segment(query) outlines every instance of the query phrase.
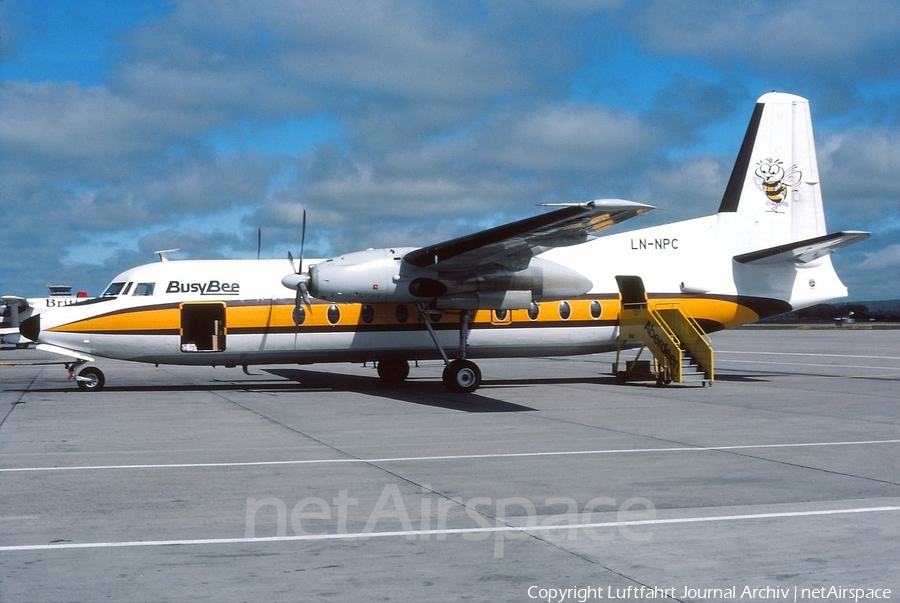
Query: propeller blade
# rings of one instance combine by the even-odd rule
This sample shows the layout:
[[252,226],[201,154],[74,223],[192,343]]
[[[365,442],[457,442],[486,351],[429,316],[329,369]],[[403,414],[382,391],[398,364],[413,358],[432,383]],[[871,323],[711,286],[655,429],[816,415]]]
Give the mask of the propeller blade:
[[306,224],[306,211],[304,208],[302,215],[301,239],[300,256],[300,272],[302,272],[302,263],[304,255],[305,242]]
[[282,283],[285,287],[296,290],[295,303],[295,308],[300,308],[303,303],[311,309],[311,300],[308,287],[308,276],[303,276],[303,263],[305,244],[306,222],[306,211],[304,208],[302,216],[301,237],[301,246],[298,266],[294,273],[294,258],[291,252],[288,250],[288,258],[293,272],[282,278]]
[[303,302],[309,307],[311,308],[311,301],[306,280],[301,281],[298,287],[298,293],[302,298]]

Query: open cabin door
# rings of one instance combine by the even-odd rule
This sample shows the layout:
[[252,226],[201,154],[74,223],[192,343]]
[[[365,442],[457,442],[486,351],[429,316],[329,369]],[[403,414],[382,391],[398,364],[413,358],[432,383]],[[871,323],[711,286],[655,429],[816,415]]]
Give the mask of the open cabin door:
[[225,312],[225,303],[183,303],[181,307],[181,337],[180,348],[182,352],[217,352],[225,350],[226,332]]
[[628,275],[617,275],[615,278],[619,289],[621,300],[621,307],[625,309],[647,308],[647,297],[644,285],[641,277]]

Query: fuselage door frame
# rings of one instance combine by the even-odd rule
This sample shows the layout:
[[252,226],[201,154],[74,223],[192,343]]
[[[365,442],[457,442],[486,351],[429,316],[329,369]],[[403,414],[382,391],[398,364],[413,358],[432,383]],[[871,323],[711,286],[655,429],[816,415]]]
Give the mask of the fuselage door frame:
[[182,352],[192,353],[209,352],[220,352],[226,350],[226,304],[222,302],[185,302],[180,304],[180,348]]

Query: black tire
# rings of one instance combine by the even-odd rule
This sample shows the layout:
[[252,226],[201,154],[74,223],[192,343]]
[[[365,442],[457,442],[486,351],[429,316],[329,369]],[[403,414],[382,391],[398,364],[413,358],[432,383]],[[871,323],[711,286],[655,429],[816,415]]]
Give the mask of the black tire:
[[446,366],[443,372],[442,379],[445,386],[450,392],[459,393],[470,393],[475,391],[480,385],[482,378],[481,372],[478,366],[473,362],[466,360],[456,359]]
[[102,390],[105,384],[105,377],[102,371],[95,367],[87,367],[78,372],[78,377],[83,378],[76,381],[78,388],[83,391],[94,392]]
[[410,370],[409,362],[402,359],[389,359],[380,360],[377,365],[377,372],[381,380],[386,383],[393,384],[398,384],[404,382],[408,377]]

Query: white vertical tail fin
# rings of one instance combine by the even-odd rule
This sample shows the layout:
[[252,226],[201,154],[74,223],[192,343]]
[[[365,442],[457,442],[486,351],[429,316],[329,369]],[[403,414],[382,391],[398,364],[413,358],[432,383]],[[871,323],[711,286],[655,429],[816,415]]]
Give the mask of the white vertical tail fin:
[[867,238],[870,234],[853,230],[827,234],[809,104],[806,99],[793,95],[773,92],[764,95],[758,100],[719,209],[717,239],[719,250],[730,251],[735,267],[733,273],[739,291],[743,294],[786,300],[794,309],[848,295],[835,272],[828,256],[836,250]]
[[759,98],[719,209],[719,213],[735,213],[738,223],[738,248],[747,251],[819,237],[826,234],[825,222],[809,105],[806,99],[794,95],[772,92]]

